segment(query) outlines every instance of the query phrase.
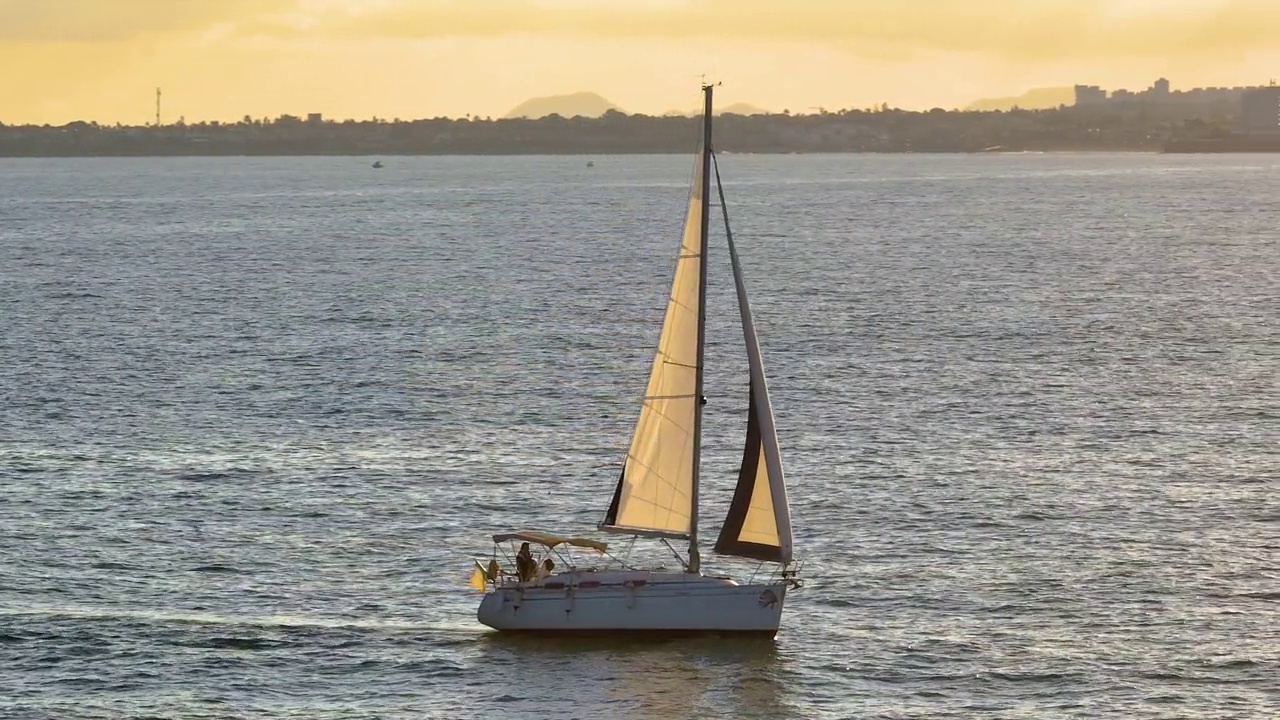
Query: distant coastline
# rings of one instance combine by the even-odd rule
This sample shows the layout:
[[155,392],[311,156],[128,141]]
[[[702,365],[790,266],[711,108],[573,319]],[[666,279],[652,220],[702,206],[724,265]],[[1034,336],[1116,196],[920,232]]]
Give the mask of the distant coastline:
[[[104,126],[86,121],[60,126],[0,125],[0,157],[282,156],[531,155],[667,154],[688,152],[697,137],[697,118],[630,115],[612,110],[597,118],[549,116],[533,120],[524,118],[334,121],[286,116],[270,120],[149,126]],[[1163,112],[1073,106],[1047,110],[977,111],[908,111],[886,108],[805,114],[721,115],[716,119],[718,150],[741,153],[946,153],[1088,151],[1158,152],[1173,147],[1185,152],[1273,152],[1274,143],[1252,143],[1233,136],[1239,115],[1228,106],[1188,116],[1176,109]]]

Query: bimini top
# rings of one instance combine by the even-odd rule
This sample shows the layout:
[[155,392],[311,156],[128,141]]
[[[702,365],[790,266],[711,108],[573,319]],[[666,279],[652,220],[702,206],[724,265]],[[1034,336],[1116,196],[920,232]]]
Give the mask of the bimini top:
[[536,531],[517,531],[513,532],[496,534],[492,537],[495,544],[511,540],[540,544],[550,548],[563,544],[573,546],[593,549],[602,553],[606,552],[607,544],[599,541],[577,537],[564,537]]

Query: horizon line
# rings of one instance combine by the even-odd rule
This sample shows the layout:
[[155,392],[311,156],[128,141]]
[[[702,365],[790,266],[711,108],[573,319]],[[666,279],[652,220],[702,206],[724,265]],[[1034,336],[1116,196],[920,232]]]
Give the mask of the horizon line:
[[[133,123],[77,119],[61,123],[37,122],[10,122],[0,119],[0,127],[10,128],[27,127],[42,127],[59,128],[77,124],[106,128],[170,128],[214,125],[221,126],[275,124],[285,121],[289,124],[309,125],[320,124],[409,124],[421,122],[498,122],[541,121],[557,117],[562,120],[601,120],[611,112],[626,117],[640,117],[652,119],[698,119],[702,113],[670,111],[662,114],[630,113],[614,108],[599,114],[566,116],[555,113],[538,116],[483,116],[477,115],[420,117],[414,118],[390,118],[375,116],[363,118],[348,117],[340,118],[324,117],[322,113],[291,114],[286,113],[273,117],[257,117],[245,116],[238,120],[201,119],[190,121],[182,119],[157,125],[153,122]],[[927,114],[939,111],[950,114],[981,114],[1023,112],[1054,112],[1078,106],[1064,103],[1052,107],[1026,108],[1014,106],[1008,109],[978,109],[933,107],[928,109],[911,109],[883,103],[877,106],[863,108],[855,107],[827,109],[816,106],[800,112],[766,110],[749,114],[716,111],[715,115],[735,115],[739,117],[817,117],[850,114],[878,114],[888,112]],[[308,117],[313,114],[321,116],[316,121]],[[246,123],[244,117],[251,118]]]

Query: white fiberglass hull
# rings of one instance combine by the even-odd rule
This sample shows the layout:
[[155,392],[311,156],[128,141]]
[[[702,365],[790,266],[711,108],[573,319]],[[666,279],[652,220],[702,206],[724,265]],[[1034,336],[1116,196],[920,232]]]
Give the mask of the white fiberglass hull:
[[693,634],[697,633],[775,635],[780,623],[786,587],[785,583],[739,585],[730,580],[685,573],[629,571],[621,572],[572,572],[554,575],[540,581],[522,584],[506,583],[484,595],[477,614],[480,623],[507,632]]

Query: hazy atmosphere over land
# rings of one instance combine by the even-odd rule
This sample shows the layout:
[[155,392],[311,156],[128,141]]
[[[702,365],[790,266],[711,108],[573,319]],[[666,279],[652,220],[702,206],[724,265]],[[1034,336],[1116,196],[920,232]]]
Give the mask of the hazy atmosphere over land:
[[1176,86],[1263,84],[1280,73],[1280,4],[1272,0],[796,0],[786,3],[769,0],[0,0],[0,122],[62,123],[77,119],[141,124],[152,117],[154,87],[164,87],[166,120],[221,120],[317,112],[336,118],[502,115],[529,96],[596,90],[629,112],[657,113],[690,107],[700,75],[723,81],[722,103],[745,102],[775,111],[868,106],[883,102],[906,108],[961,107],[983,96],[1015,95],[1029,88],[1087,83],[1144,89],[1157,76],[1168,76]]

